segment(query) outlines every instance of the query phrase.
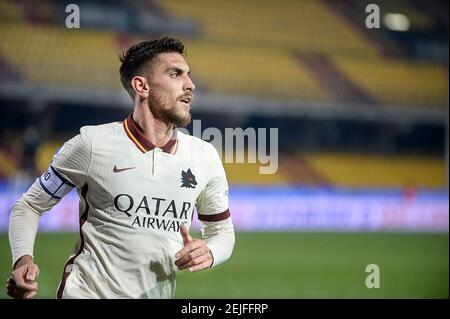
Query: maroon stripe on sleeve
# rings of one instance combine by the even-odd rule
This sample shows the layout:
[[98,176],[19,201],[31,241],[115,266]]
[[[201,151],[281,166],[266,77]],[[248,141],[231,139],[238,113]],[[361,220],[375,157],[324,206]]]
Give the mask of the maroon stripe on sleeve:
[[80,246],[76,254],[69,259],[64,266],[64,270],[62,278],[57,293],[57,299],[62,299],[63,292],[66,284],[67,279],[71,272],[67,271],[67,267],[72,264],[76,258],[80,255],[84,248],[85,241],[84,236],[82,232],[82,227],[86,221],[89,210],[89,205],[87,199],[88,186],[86,183],[82,190],[81,195],[84,200],[86,204],[85,209],[79,220],[80,227],[79,231],[80,237]]
[[202,221],[221,221],[226,219],[231,216],[228,208],[227,210],[221,213],[217,214],[210,215],[206,215],[198,214],[198,219]]

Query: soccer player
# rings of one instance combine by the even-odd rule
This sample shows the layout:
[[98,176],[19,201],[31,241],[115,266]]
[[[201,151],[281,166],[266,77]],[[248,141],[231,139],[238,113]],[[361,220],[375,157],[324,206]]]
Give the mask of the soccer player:
[[[15,298],[31,298],[36,295],[39,270],[32,254],[40,216],[59,202],[61,198],[75,187],[79,195],[80,236],[73,253],[66,263],[56,298],[173,298],[175,291],[175,275],[178,270],[200,271],[221,264],[231,256],[235,239],[233,226],[228,207],[228,185],[223,167],[217,152],[211,144],[176,130],[191,123],[190,107],[195,89],[185,57],[184,45],[177,39],[166,37],[158,40],[146,41],[131,46],[121,58],[120,76],[123,85],[134,101],[134,111],[124,121],[95,126],[81,127],[80,133],[65,143],[56,153],[48,169],[13,206],[10,217],[9,236],[12,254],[13,270],[6,287],[9,295]],[[193,238],[188,234],[195,206],[202,225],[202,240]]]

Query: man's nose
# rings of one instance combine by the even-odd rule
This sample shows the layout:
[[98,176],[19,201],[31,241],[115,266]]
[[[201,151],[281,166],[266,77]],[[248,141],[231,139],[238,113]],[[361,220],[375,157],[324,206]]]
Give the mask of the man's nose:
[[193,91],[194,91],[196,87],[191,78],[188,75],[185,85],[185,89],[192,92]]

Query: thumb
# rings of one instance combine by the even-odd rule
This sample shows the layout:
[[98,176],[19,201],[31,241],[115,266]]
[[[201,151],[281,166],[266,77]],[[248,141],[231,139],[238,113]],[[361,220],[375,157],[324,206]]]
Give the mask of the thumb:
[[180,232],[182,236],[183,240],[183,244],[185,245],[193,240],[191,236],[189,234],[187,227],[183,224],[180,228]]
[[33,265],[29,265],[27,269],[26,278],[27,281],[34,281],[38,274],[38,267],[37,269],[36,265],[32,264]]

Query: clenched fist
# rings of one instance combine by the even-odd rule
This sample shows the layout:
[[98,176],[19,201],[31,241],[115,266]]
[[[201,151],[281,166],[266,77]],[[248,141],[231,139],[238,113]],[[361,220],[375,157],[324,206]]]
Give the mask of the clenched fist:
[[37,293],[38,287],[38,283],[35,281],[37,276],[39,275],[39,270],[38,266],[34,263],[32,257],[28,255],[24,255],[16,263],[10,276],[7,281],[6,286],[7,294],[13,298],[18,299],[30,299],[34,297]]

